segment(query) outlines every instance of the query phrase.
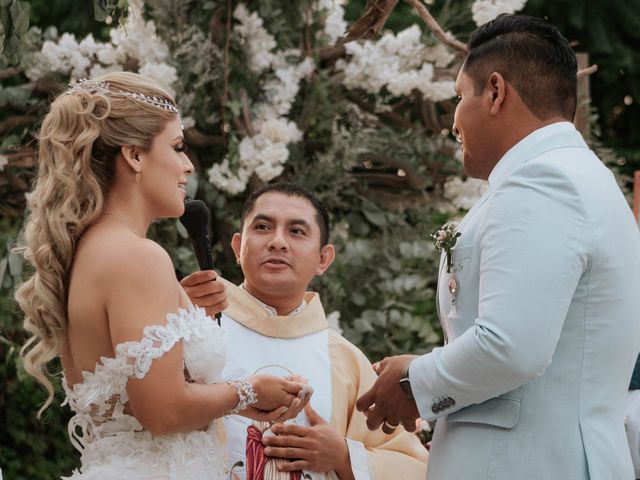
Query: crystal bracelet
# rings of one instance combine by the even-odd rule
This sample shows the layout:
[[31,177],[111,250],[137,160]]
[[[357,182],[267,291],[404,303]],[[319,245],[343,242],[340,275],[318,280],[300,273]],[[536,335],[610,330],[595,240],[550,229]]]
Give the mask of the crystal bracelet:
[[258,397],[256,392],[252,385],[248,381],[243,379],[244,380],[230,380],[225,382],[234,388],[238,394],[239,400],[235,407],[228,414],[235,414],[258,402]]

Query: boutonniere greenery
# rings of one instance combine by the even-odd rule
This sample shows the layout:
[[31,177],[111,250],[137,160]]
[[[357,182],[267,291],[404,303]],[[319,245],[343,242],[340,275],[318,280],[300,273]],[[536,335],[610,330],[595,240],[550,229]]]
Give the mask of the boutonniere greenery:
[[430,236],[434,239],[434,247],[440,252],[445,252],[446,257],[447,273],[451,273],[452,261],[452,257],[451,250],[455,247],[457,240],[461,235],[457,230],[458,222],[447,222]]

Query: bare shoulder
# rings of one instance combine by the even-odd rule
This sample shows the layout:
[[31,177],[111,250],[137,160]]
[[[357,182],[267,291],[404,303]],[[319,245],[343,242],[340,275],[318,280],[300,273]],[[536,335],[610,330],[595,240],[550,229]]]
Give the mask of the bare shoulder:
[[104,276],[105,303],[108,316],[112,341],[116,344],[126,341],[140,339],[145,326],[166,324],[167,314],[178,312],[180,297],[180,287],[169,254],[159,245],[151,240],[137,238],[128,242],[124,250],[120,249],[113,255],[113,259]]
[[168,270],[173,271],[172,262],[168,252],[161,246],[152,240],[144,238],[145,239],[136,239],[127,243],[126,248],[121,249],[117,254],[117,258],[119,263],[118,267],[123,269],[136,270],[143,268],[150,269],[154,271],[161,270],[167,271]]
[[127,284],[134,284],[141,290],[148,286],[175,286],[177,281],[171,259],[167,251],[154,241],[147,239],[136,239],[127,243],[125,248],[120,248],[112,255],[111,260],[106,272],[112,281],[118,279]]
[[110,231],[104,230],[96,232],[90,232],[79,245],[75,261],[74,270],[82,272],[85,279],[92,279],[96,286],[100,286],[106,290],[125,285],[135,285],[138,290],[143,289],[147,286],[174,285],[176,281],[175,274],[170,256],[163,247],[151,240],[132,236],[128,232]]

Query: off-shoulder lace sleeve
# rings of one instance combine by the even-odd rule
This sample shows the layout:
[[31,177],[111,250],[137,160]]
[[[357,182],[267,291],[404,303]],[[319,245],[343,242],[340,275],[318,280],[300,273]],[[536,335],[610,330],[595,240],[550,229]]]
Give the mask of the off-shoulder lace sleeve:
[[205,336],[213,323],[202,308],[195,308],[188,310],[180,309],[178,314],[168,314],[166,325],[151,325],[144,328],[142,339],[138,341],[130,341],[119,344],[116,348],[117,357],[124,357],[132,364],[133,370],[132,375],[138,379],[143,378],[150,368],[153,360],[159,358],[173,348],[176,343],[182,340],[189,341],[193,337],[201,338]]

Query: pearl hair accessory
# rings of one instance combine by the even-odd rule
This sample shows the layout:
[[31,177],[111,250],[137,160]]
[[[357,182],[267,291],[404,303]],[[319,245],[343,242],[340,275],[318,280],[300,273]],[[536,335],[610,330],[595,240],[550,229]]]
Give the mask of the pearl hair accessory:
[[63,93],[70,94],[81,92],[95,93],[113,96],[127,97],[135,100],[144,102],[173,112],[179,114],[178,110],[174,104],[164,98],[146,95],[141,93],[122,91],[113,91],[106,82],[89,79],[79,79],[70,84],[69,88]]

